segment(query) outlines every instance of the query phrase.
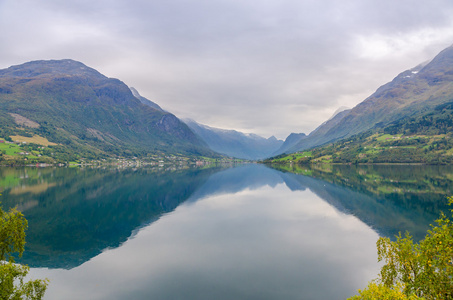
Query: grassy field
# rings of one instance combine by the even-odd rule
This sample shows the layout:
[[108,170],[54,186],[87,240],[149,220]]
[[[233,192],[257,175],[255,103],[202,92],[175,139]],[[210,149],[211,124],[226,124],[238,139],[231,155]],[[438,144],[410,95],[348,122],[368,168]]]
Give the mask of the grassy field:
[[4,142],[5,143],[0,143],[0,151],[1,151],[6,155],[11,156],[15,156],[19,154],[17,153],[23,152],[19,145],[15,144],[12,143],[12,144]]
[[298,162],[301,160],[312,157],[312,152],[310,151],[305,151],[303,152],[295,153],[288,155],[275,159],[275,162],[281,163],[292,162]]
[[54,160],[44,154],[48,146],[56,145],[55,143],[51,143],[46,139],[42,137],[36,135],[32,137],[16,136],[11,136],[11,139],[15,142],[8,142],[4,139],[0,137],[0,160],[7,162],[8,161],[16,161],[14,162],[22,161],[30,163],[44,162],[48,162]]
[[11,139],[15,142],[20,142],[33,143],[44,146],[57,145],[56,143],[49,142],[46,138],[36,135],[32,136],[34,137],[15,136],[11,136]]

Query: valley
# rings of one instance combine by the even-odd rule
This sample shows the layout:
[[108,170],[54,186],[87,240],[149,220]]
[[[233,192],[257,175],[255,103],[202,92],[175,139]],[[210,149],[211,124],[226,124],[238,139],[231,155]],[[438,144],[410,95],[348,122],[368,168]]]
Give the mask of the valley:
[[453,299],[453,1],[274,1],[136,1],[54,1],[0,1],[0,167],[0,299],[71,300],[175,299],[200,300]]
[[13,165],[42,163],[51,164],[74,164],[89,161],[110,161],[114,159],[138,159],[158,163],[168,156],[181,158],[176,160],[194,161],[205,159],[213,161],[237,159],[259,161],[267,163],[324,163],[347,164],[404,163],[453,164],[452,134],[453,129],[453,47],[449,47],[437,55],[432,61],[403,72],[352,109],[341,108],[330,118],[309,134],[292,133],[283,141],[274,137],[266,138],[253,134],[208,126],[189,119],[181,120],[155,103],[140,95],[136,89],[130,88],[118,79],[109,78],[79,62],[71,60],[36,61],[0,70],[0,137],[4,144],[0,146],[0,164]]

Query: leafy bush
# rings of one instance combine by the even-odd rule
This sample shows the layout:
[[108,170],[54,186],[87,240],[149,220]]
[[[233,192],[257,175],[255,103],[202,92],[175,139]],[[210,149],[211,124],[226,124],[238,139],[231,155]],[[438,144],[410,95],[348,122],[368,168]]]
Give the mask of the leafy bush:
[[[396,241],[381,237],[377,242],[378,256],[379,261],[384,261],[385,263],[381,270],[379,277],[375,282],[371,282],[365,290],[359,290],[359,295],[349,298],[354,300],[365,299],[442,299],[453,299],[453,222],[446,215],[442,214],[425,238],[418,243],[414,243],[408,232],[403,238],[400,233]],[[449,205],[453,204],[453,198],[449,198]]]
[[0,207],[0,299],[25,299],[38,300],[43,298],[49,280],[33,280],[26,282],[24,280],[29,271],[29,267],[14,263],[12,253],[18,253],[20,257],[24,250],[25,238],[25,234],[28,224],[23,214],[15,209],[11,209],[8,213],[3,211]]

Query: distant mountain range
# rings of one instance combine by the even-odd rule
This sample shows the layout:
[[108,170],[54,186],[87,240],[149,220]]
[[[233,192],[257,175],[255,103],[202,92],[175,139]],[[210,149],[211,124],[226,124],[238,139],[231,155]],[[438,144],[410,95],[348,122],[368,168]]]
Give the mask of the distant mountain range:
[[118,79],[109,78],[79,62],[68,59],[64,60],[34,61],[0,70],[0,137],[4,138],[17,135],[28,136],[39,135],[67,149],[59,151],[75,152],[81,156],[94,157],[114,155],[123,156],[144,156],[155,153],[164,153],[213,156],[217,155],[185,124],[172,114],[164,111],[156,104],[139,95],[135,89],[131,89]]
[[[439,107],[453,102],[453,45],[439,53],[432,61],[403,72],[390,82],[378,88],[376,92],[352,109],[342,111],[324,123],[306,137],[300,140],[291,147],[278,151],[277,154],[284,153],[291,153],[327,144],[371,130],[375,131],[392,126],[402,126],[411,120],[427,118],[436,119],[443,112]],[[422,122],[416,126],[422,126]],[[436,133],[443,131],[438,129]],[[431,125],[435,127],[436,123]]]
[[[349,113],[350,109],[346,107],[340,107],[330,118],[314,130],[310,135],[311,136],[317,134],[321,136],[326,133],[326,129],[329,129],[337,125],[340,120],[347,114]],[[275,156],[285,153],[291,153],[295,147],[303,142],[308,136],[303,133],[291,133],[285,140],[283,145],[272,155]]]
[[233,157],[252,160],[256,160],[266,158],[272,155],[276,150],[280,148],[284,141],[277,139],[273,136],[267,139],[254,134],[247,134],[233,130],[227,130],[206,126],[189,119],[182,120],[213,150],[219,153]]
[[304,133],[291,133],[285,140],[284,142],[279,149],[272,154],[274,156],[287,152],[290,148],[291,149],[303,140],[307,138],[307,135]]

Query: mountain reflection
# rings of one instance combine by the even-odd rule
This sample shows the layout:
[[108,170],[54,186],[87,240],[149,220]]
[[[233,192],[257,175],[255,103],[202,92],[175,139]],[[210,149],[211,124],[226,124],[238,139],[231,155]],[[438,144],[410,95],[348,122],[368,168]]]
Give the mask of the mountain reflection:
[[2,193],[2,205],[6,208],[16,206],[24,213],[29,222],[26,250],[19,262],[35,267],[62,268],[71,269],[94,257],[106,249],[120,246],[139,229],[157,220],[163,215],[173,211],[183,202],[190,203],[209,196],[219,194],[232,194],[248,189],[256,189],[266,185],[272,187],[283,183],[292,191],[309,189],[319,197],[340,211],[354,215],[382,235],[392,237],[400,231],[410,231],[416,240],[423,238],[430,224],[438,217],[441,210],[446,210],[446,199],[453,187],[453,171],[452,167],[406,166],[351,166],[307,167],[275,170],[262,165],[244,165],[227,169],[218,167],[203,169],[193,169],[166,171],[145,168],[120,170],[112,169],[24,168],[0,168],[0,189]]
[[431,225],[440,215],[441,211],[448,211],[447,199],[453,189],[453,168],[449,166],[395,165],[367,165],[359,166],[337,165],[316,165],[314,166],[293,166],[289,167],[273,166],[285,173],[284,178],[291,183],[290,188],[307,187],[327,202],[341,211],[354,215],[373,228],[381,235],[393,238],[400,232],[409,231],[415,240],[423,239]]
[[23,212],[29,223],[26,248],[23,257],[18,261],[33,267],[66,268],[70,269],[79,265],[100,253],[107,248],[117,247],[128,239],[135,230],[156,220],[164,214],[172,211],[181,203],[188,199],[212,173],[217,172],[218,168],[204,169],[192,169],[167,172],[151,169],[126,170],[104,169],[73,169],[61,168],[36,169],[1,169],[3,194],[2,205],[7,207],[18,206]]

